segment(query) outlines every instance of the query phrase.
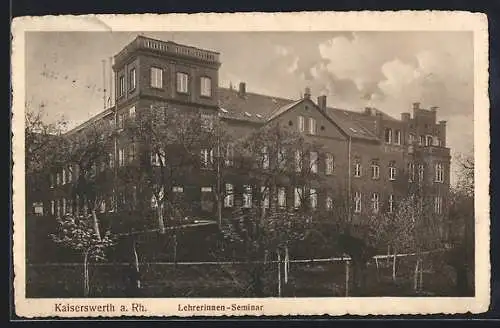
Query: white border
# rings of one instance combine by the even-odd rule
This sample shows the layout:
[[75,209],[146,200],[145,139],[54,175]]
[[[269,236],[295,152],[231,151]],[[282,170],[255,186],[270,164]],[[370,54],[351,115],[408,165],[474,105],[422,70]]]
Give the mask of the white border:
[[[161,316],[226,315],[285,315],[404,314],[459,313],[471,312],[478,313],[487,311],[490,300],[489,215],[489,110],[488,87],[488,36],[486,15],[477,13],[425,11],[379,12],[336,12],[267,13],[206,14],[130,15],[47,16],[43,17],[24,17],[14,19],[12,27],[13,41],[12,54],[13,110],[13,157],[14,261],[15,311],[17,315],[26,318],[54,316],[67,317],[81,316],[94,317],[102,315],[98,313],[57,313],[53,310],[56,302],[67,302],[74,304],[103,304],[112,303],[117,307],[135,302],[144,304],[148,310],[143,313],[106,313],[107,317],[127,315]],[[298,298],[224,299],[33,299],[25,299],[25,208],[24,204],[25,190],[24,159],[25,37],[23,32],[32,31],[158,31],[178,31],[379,31],[474,31],[474,118],[476,241],[476,296],[467,298],[433,297],[425,298],[381,297],[359,298]],[[260,304],[265,309],[261,312],[178,312],[178,304]]]

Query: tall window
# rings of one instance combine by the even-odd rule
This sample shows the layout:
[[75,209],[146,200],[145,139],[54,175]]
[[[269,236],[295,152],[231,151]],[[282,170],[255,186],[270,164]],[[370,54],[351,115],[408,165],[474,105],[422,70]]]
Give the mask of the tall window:
[[233,207],[234,203],[234,199],[233,186],[232,184],[226,183],[225,186],[225,190],[224,207],[228,208],[229,207]]
[[118,94],[119,96],[123,96],[125,93],[125,75],[124,77],[123,75],[119,77],[119,87]]
[[392,129],[388,128],[386,128],[385,131],[384,138],[386,143],[391,143],[392,141]]
[[188,93],[188,74],[180,72],[177,72],[176,76],[177,86],[177,92],[182,93]]
[[262,204],[264,207],[265,208],[269,208],[269,188],[268,188],[265,186],[261,186],[261,198]]
[[415,164],[413,162],[409,162],[408,165],[408,180],[409,182],[413,182],[415,179]]
[[317,173],[318,171],[318,153],[316,152],[310,152],[310,164],[311,172],[313,173]]
[[328,210],[332,210],[333,208],[333,200],[332,196],[328,195],[327,194],[326,201],[326,209]]
[[164,166],[166,162],[166,154],[164,150],[161,149],[157,151],[153,151],[151,154],[151,162],[152,166]]
[[201,96],[207,97],[211,97],[212,93],[211,80],[209,77],[201,77],[200,80],[200,85],[201,83],[200,90],[201,90],[200,92]]
[[432,146],[433,144],[433,137],[431,136],[426,136],[426,144],[424,145],[428,146]]
[[401,131],[399,130],[395,130],[394,141],[395,144],[400,145],[401,143]]
[[354,171],[353,173],[355,177],[361,177],[362,172],[362,168],[361,163],[359,159],[356,159],[354,166]]
[[118,113],[118,127],[119,129],[123,129],[124,127],[125,115],[124,113],[120,113],[119,115]]
[[360,213],[361,211],[361,205],[362,207],[361,200],[361,193],[359,192],[355,192],[354,197],[354,212],[356,213]]
[[202,149],[201,152],[201,167],[204,168],[209,168],[209,167],[213,162],[213,150],[206,149]]
[[134,90],[136,87],[136,69],[134,68],[132,68],[129,73],[129,90]]
[[302,170],[302,152],[300,150],[296,150],[295,153],[295,168],[296,172],[301,172]]
[[136,148],[135,143],[131,143],[129,144],[129,148],[128,159],[129,163],[134,162],[136,157]]
[[442,214],[442,197],[438,195],[434,197],[434,210],[436,214]]
[[410,145],[414,144],[416,139],[416,138],[415,134],[411,133],[409,135],[409,139],[408,141]]
[[310,206],[313,210],[317,208],[318,196],[316,189],[312,188],[310,190],[309,196],[310,202]]
[[155,67],[151,67],[150,72],[150,84],[152,88],[163,88],[163,71],[161,68]]
[[120,148],[118,152],[119,162],[119,166],[124,166],[125,164],[125,158],[124,149],[122,148]]
[[295,187],[294,190],[294,206],[295,208],[299,208],[301,205],[301,198],[302,188],[298,187]]
[[379,209],[379,194],[377,193],[372,193],[371,201],[372,203],[372,210],[374,213],[378,213]]
[[326,175],[330,175],[333,174],[334,170],[334,157],[331,153],[327,153],[326,155],[325,162],[326,160],[325,167],[326,168],[325,173]]
[[243,207],[246,208],[251,208],[252,204],[252,187],[249,185],[244,185],[243,188]]
[[424,180],[424,164],[419,164],[418,167],[418,177],[420,182],[423,182]]
[[279,187],[278,190],[278,205],[281,209],[282,208],[286,207],[286,191],[284,187]]
[[234,152],[234,148],[232,144],[227,144],[226,148],[225,165],[226,167],[230,167],[233,165],[234,161],[233,162]]
[[426,139],[424,135],[421,135],[419,141],[419,145],[421,146],[425,145],[425,139]]
[[68,183],[71,183],[73,180],[73,166],[71,165],[69,165],[67,171],[67,179]]
[[136,110],[135,106],[133,106],[129,108],[129,118],[131,119],[135,119],[136,115]]
[[316,120],[313,118],[309,118],[309,132],[311,135],[315,135],[316,133]]
[[388,211],[389,213],[393,213],[394,209],[394,196],[395,195],[391,194],[389,196],[388,206],[389,205]]
[[380,175],[380,167],[378,161],[374,160],[371,163],[371,175],[372,179],[379,179]]
[[66,198],[63,197],[62,200],[62,215],[65,215],[66,213]]
[[261,150],[261,154],[262,166],[263,169],[269,169],[269,165],[270,165],[268,149],[265,145]]
[[298,128],[299,132],[304,132],[305,130],[305,121],[303,116],[299,116],[297,117],[298,123]]
[[66,184],[66,169],[64,168],[62,168],[62,183],[63,185]]
[[393,181],[396,180],[396,172],[397,174],[396,163],[394,161],[390,161],[389,164],[389,180]]
[[54,188],[55,180],[54,175],[52,172],[50,175],[50,188]]
[[57,199],[56,202],[56,209],[57,217],[60,217],[61,215],[61,204],[59,199]]
[[61,181],[61,176],[60,172],[57,172],[56,177],[56,185],[60,185]]
[[435,166],[435,182],[443,182],[444,171],[442,163],[436,163]]
[[55,201],[53,200],[51,200],[51,215],[55,215]]
[[278,164],[278,168],[282,170],[285,169],[287,160],[287,153],[285,149],[281,148],[280,149],[278,153],[278,159],[277,157]]

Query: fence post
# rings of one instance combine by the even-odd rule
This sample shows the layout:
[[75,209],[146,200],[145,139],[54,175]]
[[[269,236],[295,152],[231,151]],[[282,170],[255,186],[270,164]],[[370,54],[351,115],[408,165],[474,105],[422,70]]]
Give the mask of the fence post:
[[347,260],[345,262],[345,273],[346,271],[345,278],[345,296],[348,297],[349,295],[349,289],[350,271],[350,262],[351,261]]
[[282,292],[281,289],[281,258],[279,249],[277,250],[278,268],[278,297],[281,297]]

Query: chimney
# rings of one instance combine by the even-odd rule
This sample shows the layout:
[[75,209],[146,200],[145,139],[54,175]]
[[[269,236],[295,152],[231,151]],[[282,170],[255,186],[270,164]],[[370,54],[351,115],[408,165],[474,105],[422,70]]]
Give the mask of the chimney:
[[244,96],[246,95],[246,83],[244,82],[240,82],[239,84],[239,88],[238,92],[239,96],[243,97]]
[[420,109],[420,103],[418,102],[414,102],[413,105],[413,109],[416,110]]
[[410,113],[401,113],[401,119],[403,122],[407,122],[410,121]]
[[304,99],[310,99],[311,95],[311,91],[309,87],[306,87],[305,90],[304,95]]
[[317,100],[318,106],[319,106],[321,110],[326,111],[327,103],[327,96],[325,95],[320,95]]

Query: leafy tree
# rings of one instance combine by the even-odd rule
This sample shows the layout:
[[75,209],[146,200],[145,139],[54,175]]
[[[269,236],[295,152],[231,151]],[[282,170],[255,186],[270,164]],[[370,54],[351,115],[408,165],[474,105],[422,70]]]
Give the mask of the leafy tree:
[[57,243],[74,250],[81,254],[83,262],[83,269],[82,276],[84,284],[83,289],[83,293],[85,297],[89,297],[90,291],[89,266],[90,261],[104,261],[106,258],[105,250],[115,244],[115,237],[110,231],[106,231],[103,236],[98,236],[95,232],[91,216],[84,216],[76,217],[72,215],[67,215],[57,218],[58,224],[58,229],[57,233],[51,235],[52,239]]

